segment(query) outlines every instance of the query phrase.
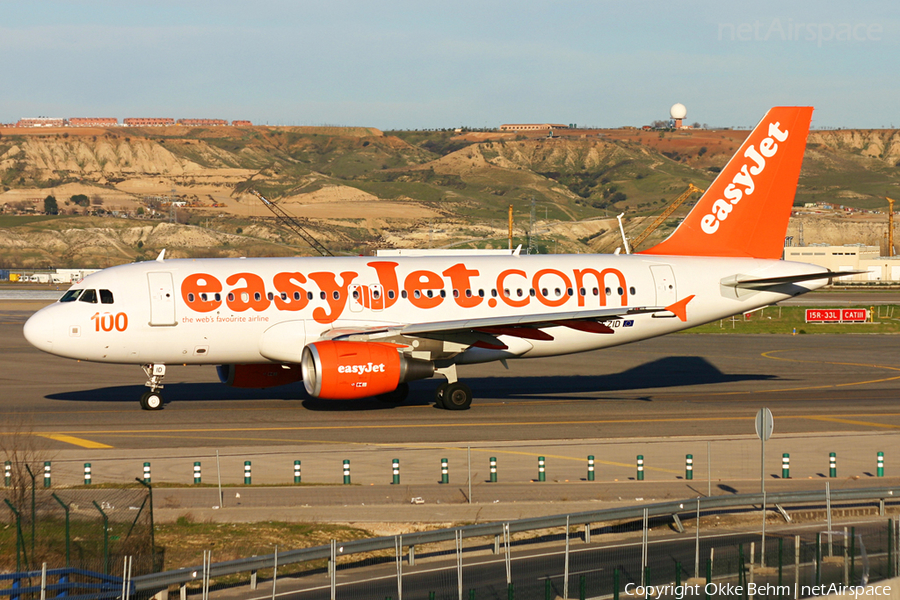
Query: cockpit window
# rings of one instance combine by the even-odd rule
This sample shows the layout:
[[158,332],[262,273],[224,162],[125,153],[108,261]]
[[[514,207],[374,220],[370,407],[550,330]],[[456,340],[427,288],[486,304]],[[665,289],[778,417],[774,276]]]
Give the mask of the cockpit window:
[[82,302],[93,303],[97,303],[97,295],[96,290],[90,289],[86,289],[79,299]]
[[61,297],[60,302],[73,302],[77,300],[79,296],[83,291],[82,289],[70,289]]
[[104,289],[99,289],[100,300],[101,304],[113,304],[114,300],[112,292],[109,290]]

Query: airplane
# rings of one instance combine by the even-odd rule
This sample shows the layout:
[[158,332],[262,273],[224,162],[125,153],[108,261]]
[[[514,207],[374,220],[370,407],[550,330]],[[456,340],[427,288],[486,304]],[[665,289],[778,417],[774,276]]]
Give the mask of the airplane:
[[455,256],[229,258],[223,259],[165,259],[165,251],[155,260],[111,267],[89,275],[71,287],[57,302],[34,313],[23,326],[26,339],[41,351],[78,360],[141,365],[148,379],[139,405],[146,410],[163,409],[163,382],[168,364],[215,365],[222,383],[241,388],[266,388],[302,381],[309,396],[335,400],[373,397],[398,404],[406,399],[411,381],[437,376],[444,380],[435,388],[435,406],[450,410],[469,409],[473,391],[457,377],[459,365],[569,354],[605,348],[656,337],[759,308],[820,287],[840,275],[818,266],[780,260],[811,120],[813,107],[777,107],[770,109],[673,233],[654,247],[636,254]]

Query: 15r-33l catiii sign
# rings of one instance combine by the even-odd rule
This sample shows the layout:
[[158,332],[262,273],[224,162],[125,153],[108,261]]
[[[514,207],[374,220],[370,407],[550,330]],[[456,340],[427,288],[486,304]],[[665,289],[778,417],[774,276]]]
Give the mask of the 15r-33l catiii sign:
[[806,309],[806,323],[861,323],[869,320],[868,309]]

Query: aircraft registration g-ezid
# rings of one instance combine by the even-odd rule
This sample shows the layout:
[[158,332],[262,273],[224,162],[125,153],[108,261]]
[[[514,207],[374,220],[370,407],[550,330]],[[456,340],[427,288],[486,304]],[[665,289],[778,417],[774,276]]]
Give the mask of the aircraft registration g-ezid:
[[401,403],[409,392],[409,381],[439,376],[445,380],[435,389],[436,406],[453,410],[469,408],[473,392],[457,377],[457,365],[584,352],[659,336],[759,308],[824,285],[837,275],[821,267],[780,260],[811,120],[812,107],[777,107],[770,110],[675,231],[657,246],[634,255],[521,255],[199,259],[157,260],[112,267],[88,276],[68,290],[60,301],[35,313],[24,326],[25,338],[40,350],[60,356],[91,361],[142,365],[148,378],[140,406],[150,411],[163,408],[163,380],[168,364],[217,365],[221,381],[235,387],[262,388],[302,381],[310,396],[328,399],[378,398]]

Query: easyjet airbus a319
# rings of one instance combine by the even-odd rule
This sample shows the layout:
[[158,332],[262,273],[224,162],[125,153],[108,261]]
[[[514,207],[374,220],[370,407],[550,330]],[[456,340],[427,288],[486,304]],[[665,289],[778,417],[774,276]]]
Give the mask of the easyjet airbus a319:
[[810,107],[775,107],[768,112],[681,224],[668,238],[647,251],[630,255],[545,255],[204,259],[157,260],[112,267],[88,276],[68,290],[60,301],[35,313],[23,327],[27,341],[45,352],[80,360],[142,365],[149,379],[140,403],[147,411],[163,408],[163,382],[167,364],[216,364],[221,381],[235,387],[262,388],[301,381],[313,397],[337,400],[370,397],[399,402],[407,396],[410,381],[438,376],[444,379],[435,390],[436,405],[453,410],[469,408],[472,391],[458,379],[457,365],[583,352],[655,337],[762,307],[825,285],[835,274],[817,266],[780,260],[812,114]]

